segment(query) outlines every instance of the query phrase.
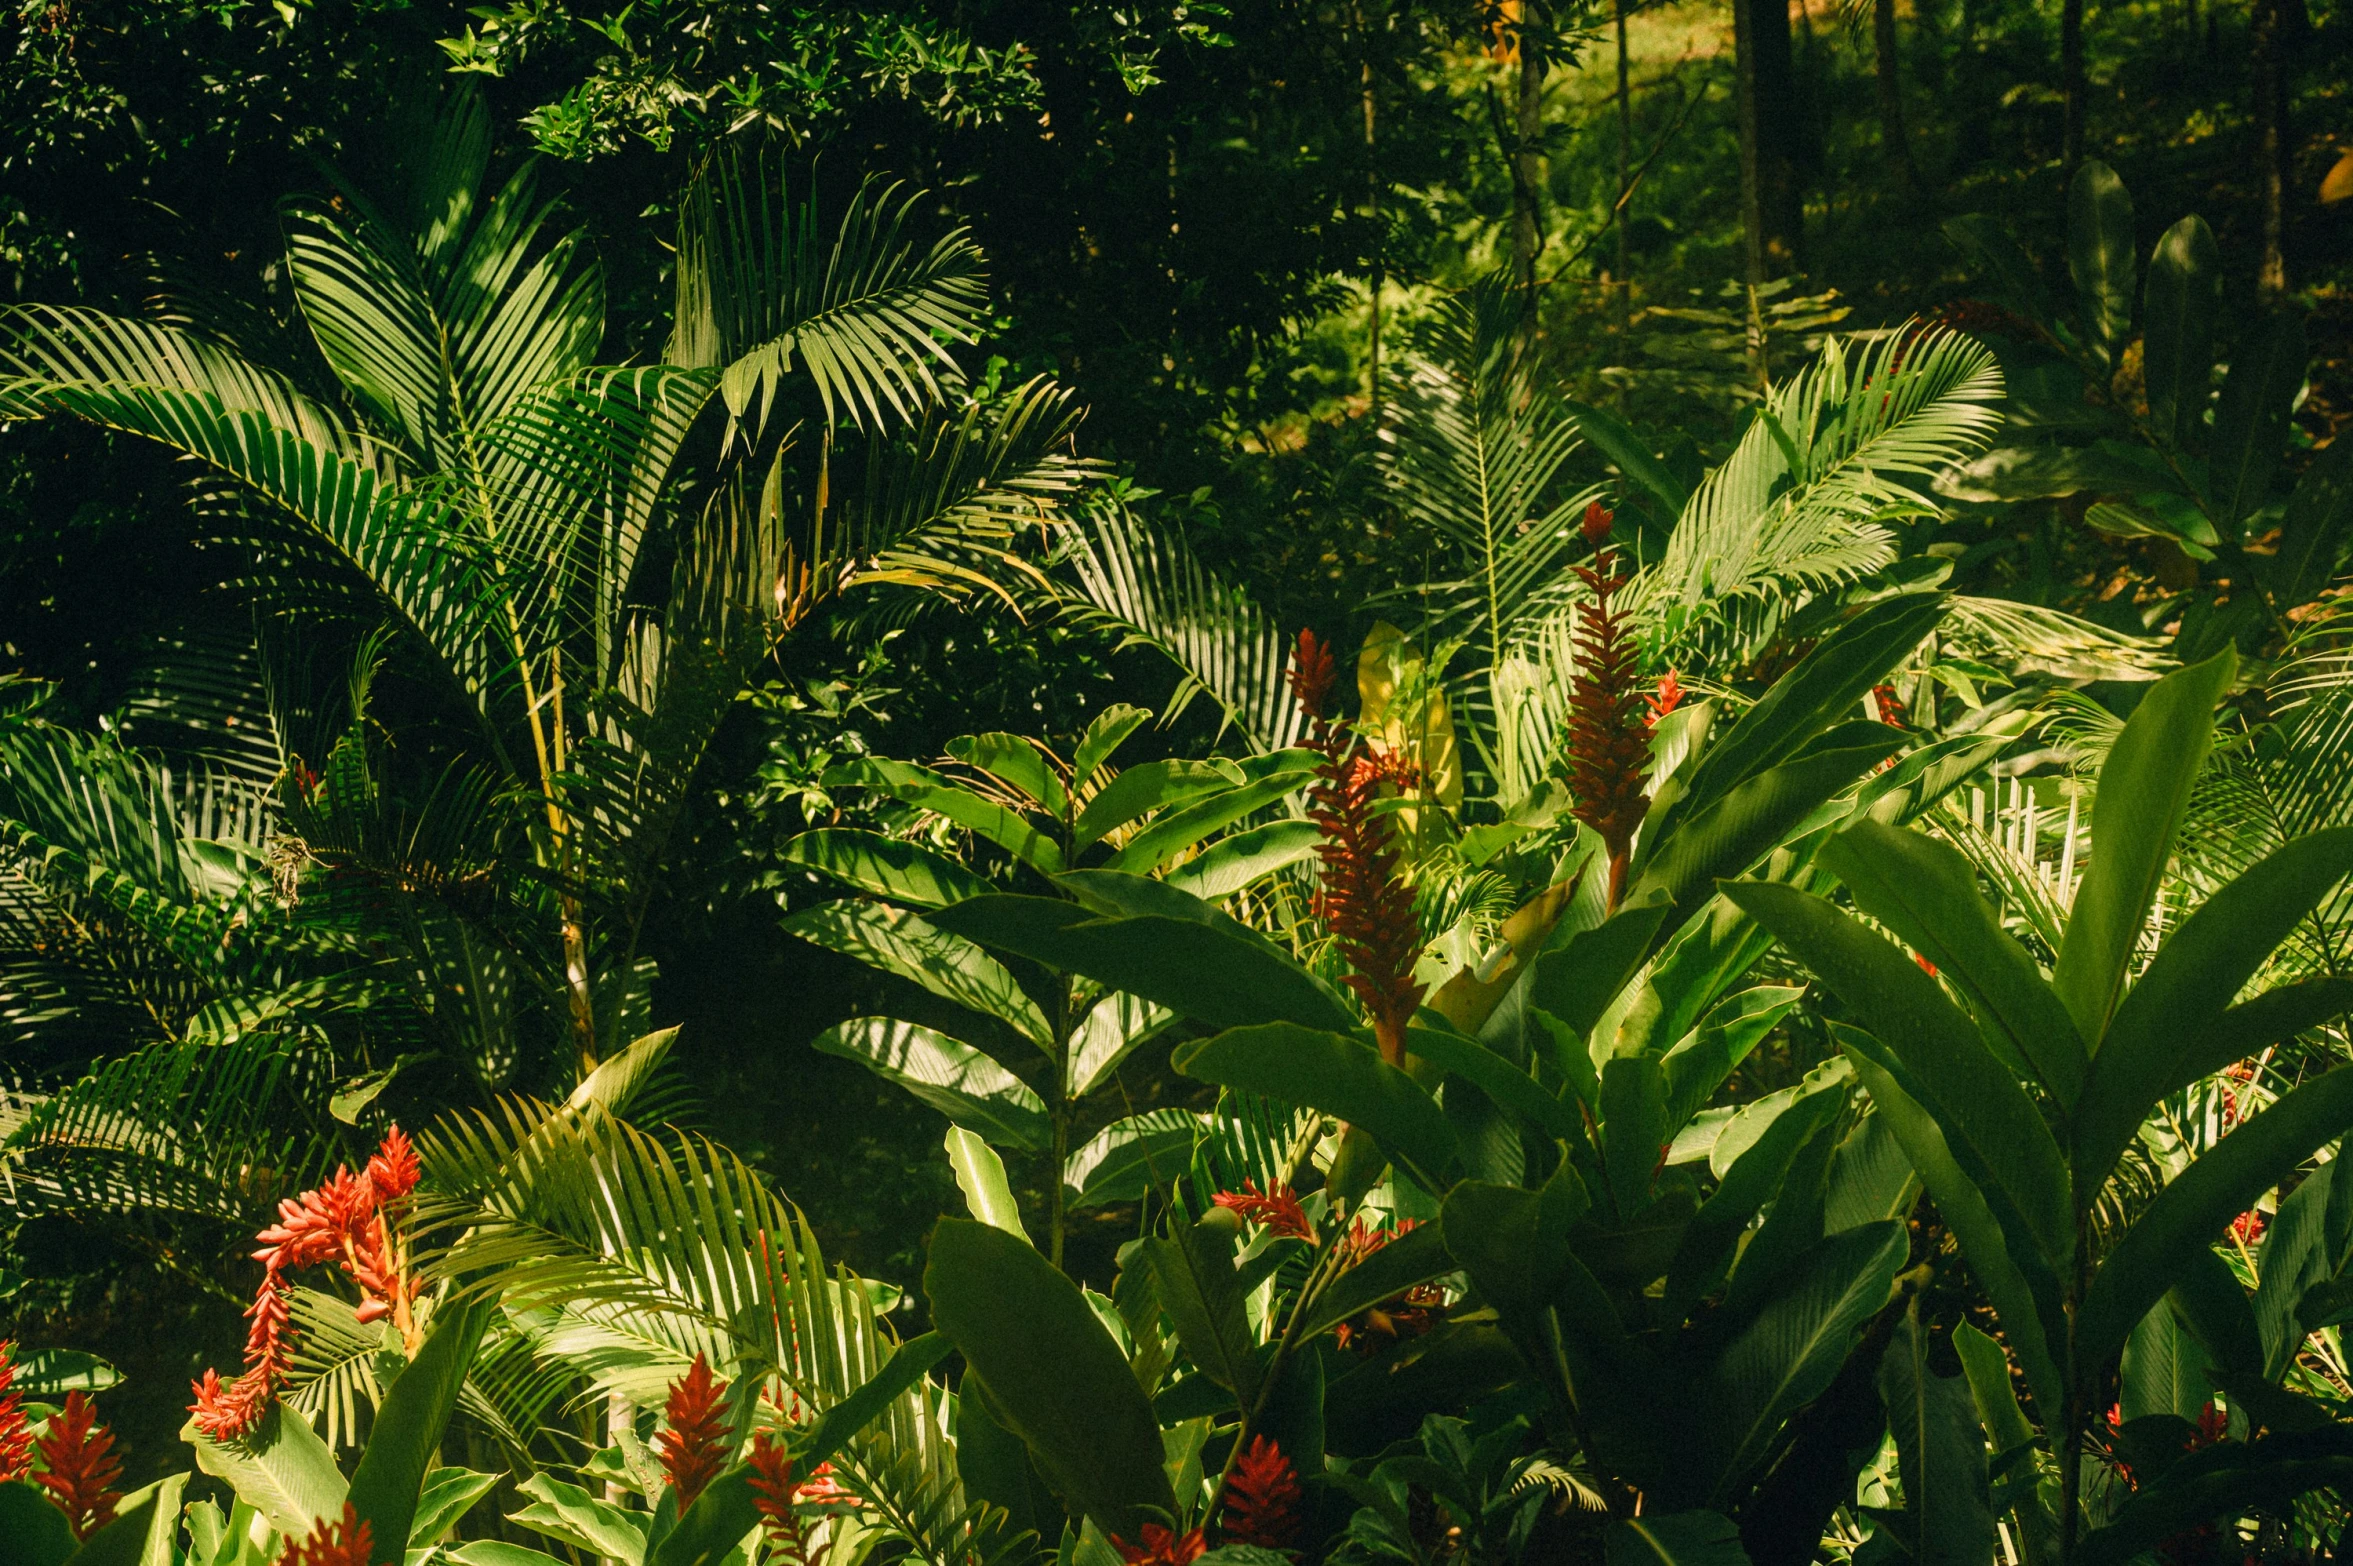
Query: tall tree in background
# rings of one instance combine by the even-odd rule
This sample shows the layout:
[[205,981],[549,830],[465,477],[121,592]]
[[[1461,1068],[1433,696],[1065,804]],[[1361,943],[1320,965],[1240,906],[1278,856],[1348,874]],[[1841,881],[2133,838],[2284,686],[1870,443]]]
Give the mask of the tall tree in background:
[[2083,37],[2084,9],[2083,0],[2063,0],[2061,14],[2061,60],[2063,103],[2062,159],[2065,176],[2071,179],[2083,156],[2084,130],[2088,92]]
[[1542,119],[1542,85],[1546,69],[1540,12],[1536,0],[1520,0],[1507,14],[1513,17],[1512,38],[1516,68],[1516,101],[1512,140],[1514,204],[1512,250],[1515,279],[1521,287],[1529,320],[1534,322],[1536,301],[1536,261],[1543,245],[1540,200],[1544,171],[1541,147]]
[[2284,232],[2284,188],[2288,166],[2286,37],[2289,21],[2283,0],[2253,0],[2251,13],[2252,35],[2252,99],[2258,147],[2256,176],[2261,211],[2261,250],[2257,276],[2259,290],[2273,297],[2285,291]]
[[1899,46],[1895,0],[1874,0],[1873,15],[1875,85],[1883,155],[1894,162],[1908,189],[1917,194],[1926,190],[1911,153],[1903,114]]
[[1752,285],[1796,270],[1801,261],[1803,216],[1796,157],[1800,129],[1787,0],[1734,0],[1738,130],[1747,281]]

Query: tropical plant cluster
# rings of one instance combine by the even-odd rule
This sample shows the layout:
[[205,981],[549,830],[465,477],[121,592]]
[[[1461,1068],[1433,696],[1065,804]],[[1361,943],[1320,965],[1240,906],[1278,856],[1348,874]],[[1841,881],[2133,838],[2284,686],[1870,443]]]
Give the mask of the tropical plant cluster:
[[[2206,217],[2185,214],[2145,248],[2122,177],[2072,151],[2059,265],[1988,213],[1945,225],[1975,302],[1877,325],[1753,275],[1669,360],[1682,396],[1738,415],[1710,450],[1657,421],[1633,369],[1605,396],[1549,345],[1535,277],[1504,263],[1425,297],[1369,383],[1363,487],[1414,561],[1311,625],[1092,438],[1072,386],[1007,359],[980,244],[914,185],[808,169],[788,136],[863,95],[924,93],[938,122],[970,129],[1040,110],[1028,47],[973,43],[915,16],[844,65],[842,25],[799,14],[797,75],[713,27],[614,52],[528,126],[556,158],[729,121],[665,202],[660,286],[608,267],[538,160],[507,156],[479,86],[564,44],[555,10],[479,12],[372,162],[330,163],[283,206],[264,299],[170,281],[147,312],[20,301],[0,315],[0,420],[169,457],[217,612],[156,649],[103,723],[34,672],[0,676],[0,1265],[60,1233],[111,1247],[214,1318],[202,1362],[158,1379],[126,1335],[0,1345],[0,1559],[29,1566],[1350,1566],[1591,1561],[1611,1566],[2130,1566],[2335,1560],[2353,1546],[2353,975],[2351,443],[2315,444],[2309,323],[2266,287],[2244,332],[2216,335],[2234,280]],[[673,965],[722,904],[854,977],[810,1044],[920,1128],[920,1170],[955,1197],[891,1277],[743,1147]],[[923,747],[890,744],[894,644],[932,645],[940,684],[1023,657],[1122,670]],[[2119,568],[2105,593],[2026,592],[1987,561],[2057,535]],[[1216,27],[1181,8],[1113,47],[1130,92]],[[1509,7],[1474,34],[1517,69],[1570,35]],[[629,293],[662,298],[663,328],[630,346]],[[170,1410],[171,1441],[130,1434],[137,1395]]]

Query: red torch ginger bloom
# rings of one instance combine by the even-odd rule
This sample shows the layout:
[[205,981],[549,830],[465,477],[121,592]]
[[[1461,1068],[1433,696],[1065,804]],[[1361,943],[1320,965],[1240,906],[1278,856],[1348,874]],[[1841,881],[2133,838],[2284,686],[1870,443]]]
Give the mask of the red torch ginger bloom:
[[1288,1185],[1278,1185],[1272,1192],[1261,1193],[1255,1180],[1246,1180],[1243,1192],[1219,1192],[1213,1199],[1214,1205],[1233,1211],[1246,1221],[1263,1225],[1275,1236],[1313,1241],[1315,1233],[1300,1201]]
[[31,1437],[22,1403],[22,1394],[12,1388],[17,1371],[15,1341],[0,1342],[0,1484],[29,1478],[31,1467]]
[[1654,729],[1659,721],[1677,710],[1687,692],[1680,685],[1677,670],[1671,669],[1658,682],[1655,693],[1644,698],[1649,710],[1645,726]]
[[2262,1237],[2268,1222],[2260,1209],[2250,1209],[2234,1220],[2231,1226],[2231,1234],[2243,1246],[2253,1247]]
[[369,1522],[359,1517],[353,1504],[347,1501],[340,1519],[321,1521],[306,1539],[288,1542],[277,1566],[369,1566],[372,1552],[372,1535]]
[[1298,1530],[1298,1510],[1302,1495],[1292,1463],[1268,1437],[1258,1434],[1235,1462],[1222,1491],[1218,1525],[1224,1541],[1280,1551],[1290,1547]]
[[1304,629],[1298,639],[1291,681],[1295,697],[1313,725],[1308,746],[1324,755],[1309,793],[1308,810],[1319,829],[1322,872],[1316,910],[1332,930],[1352,971],[1345,980],[1367,1008],[1383,1058],[1402,1065],[1406,1029],[1425,991],[1412,975],[1423,942],[1410,887],[1397,877],[1399,857],[1390,816],[1373,810],[1384,784],[1410,785],[1414,775],[1399,759],[1375,751],[1326,717],[1324,708],[1338,674],[1328,646]]
[[808,1529],[795,1508],[799,1492],[793,1481],[794,1464],[787,1451],[764,1431],[755,1437],[746,1459],[751,1475],[749,1482],[763,1531],[770,1548],[770,1558],[790,1566],[817,1566],[824,1552],[814,1553]]
[[64,1407],[51,1421],[36,1447],[45,1470],[33,1476],[64,1512],[75,1539],[84,1539],[113,1519],[121,1494],[113,1488],[120,1477],[120,1464],[112,1453],[113,1435],[107,1427],[96,1422],[94,1404],[85,1393],[71,1392]]
[[1160,1524],[1146,1523],[1141,1528],[1141,1544],[1130,1544],[1115,1535],[1110,1540],[1126,1566],[1188,1566],[1204,1554],[1206,1548],[1202,1529],[1197,1528],[1181,1536]]
[[417,1183],[419,1162],[409,1141],[395,1125],[362,1172],[343,1167],[322,1186],[280,1203],[279,1222],[258,1233],[255,1258],[264,1264],[264,1275],[249,1316],[245,1373],[226,1385],[210,1369],[194,1387],[193,1413],[199,1430],[216,1442],[249,1436],[267,1413],[292,1360],[284,1274],[299,1267],[336,1264],[359,1285],[363,1297],[355,1313],[362,1323],[390,1316],[412,1354],[419,1344],[413,1307],[416,1290],[394,1222]]
[[699,1352],[686,1374],[670,1387],[666,1411],[667,1428],[655,1438],[659,1460],[678,1499],[678,1510],[682,1515],[727,1464],[726,1384],[714,1379],[704,1357]]
[[1614,516],[1597,501],[1587,507],[1583,535],[1598,546],[1590,564],[1573,568],[1593,595],[1592,603],[1579,606],[1575,645],[1577,672],[1571,687],[1567,733],[1567,784],[1573,799],[1572,814],[1602,838],[1609,868],[1608,903],[1614,909],[1621,894],[1632,842],[1650,803],[1644,789],[1649,757],[1649,723],[1645,717],[1647,700],[1639,685],[1636,645],[1626,617],[1612,602],[1629,578],[1616,573],[1617,555],[1606,543]]
[[1879,684],[1872,689],[1871,694],[1879,721],[1885,725],[1901,728],[1907,724],[1907,711],[1894,686],[1889,684]]

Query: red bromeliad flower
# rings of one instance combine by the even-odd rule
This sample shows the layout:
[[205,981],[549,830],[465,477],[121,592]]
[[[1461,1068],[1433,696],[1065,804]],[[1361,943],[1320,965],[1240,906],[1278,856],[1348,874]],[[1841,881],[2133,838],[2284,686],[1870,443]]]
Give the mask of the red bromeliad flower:
[[670,1387],[666,1411],[667,1427],[656,1439],[659,1460],[677,1497],[681,1515],[727,1464],[725,1383],[715,1380],[704,1357],[698,1353],[686,1374]]
[[359,1517],[353,1504],[347,1501],[340,1519],[322,1521],[306,1539],[288,1542],[277,1566],[369,1566],[373,1545],[370,1523]]
[[1658,682],[1655,693],[1644,697],[1648,710],[1645,726],[1654,730],[1658,722],[1676,710],[1687,693],[1680,684],[1677,670],[1671,669]]
[[1222,1540],[1280,1551],[1290,1546],[1298,1530],[1301,1492],[1293,1466],[1275,1442],[1259,1434],[1236,1460],[1221,1493],[1218,1519]]
[[420,1343],[413,1305],[418,1286],[409,1273],[405,1245],[398,1228],[419,1177],[419,1163],[410,1141],[395,1125],[362,1172],[341,1167],[329,1182],[280,1204],[279,1222],[256,1235],[266,1273],[250,1310],[244,1374],[226,1385],[212,1369],[195,1386],[194,1416],[200,1430],[215,1441],[235,1440],[251,1433],[267,1413],[292,1360],[285,1274],[300,1267],[335,1263],[360,1286],[363,1298],[355,1314],[362,1323],[390,1317],[412,1355]]
[[1611,602],[1629,578],[1615,573],[1616,553],[1606,542],[1615,517],[1597,501],[1590,504],[1583,519],[1583,535],[1597,546],[1591,564],[1573,568],[1593,594],[1593,602],[1579,607],[1575,647],[1578,671],[1571,688],[1567,741],[1567,783],[1574,800],[1571,813],[1601,836],[1609,862],[1608,904],[1614,909],[1622,892],[1632,840],[1650,803],[1644,787],[1649,757],[1648,701],[1639,687],[1636,647],[1625,616]]
[[1147,1522],[1141,1529],[1141,1544],[1129,1544],[1115,1535],[1110,1539],[1126,1566],[1188,1566],[1206,1551],[1203,1531],[1197,1528],[1180,1536],[1167,1527]]
[[2261,1239],[2267,1226],[2267,1221],[2260,1209],[2249,1209],[2232,1222],[2230,1232],[2241,1245],[2251,1247]]
[[15,1341],[0,1342],[0,1483],[26,1479],[31,1471],[31,1438],[22,1402],[22,1394],[12,1388],[17,1370]]
[[780,1560],[790,1566],[820,1566],[827,1551],[815,1546],[795,1506],[800,1492],[793,1479],[793,1461],[783,1446],[774,1442],[766,1431],[756,1436],[746,1457],[755,1506],[771,1550],[771,1560]]
[[1384,1059],[1402,1065],[1406,1028],[1425,990],[1412,976],[1423,943],[1411,888],[1397,877],[1398,859],[1391,818],[1373,811],[1383,785],[1410,786],[1414,774],[1399,758],[1375,751],[1324,714],[1338,672],[1328,647],[1305,629],[1299,635],[1290,683],[1313,728],[1307,745],[1324,755],[1307,806],[1322,835],[1318,850],[1323,868],[1316,910],[1333,931],[1352,971],[1345,980],[1367,1008]]
[[1213,1197],[1213,1205],[1233,1211],[1246,1221],[1263,1225],[1276,1236],[1314,1241],[1315,1233],[1300,1201],[1288,1185],[1279,1185],[1271,1192],[1261,1193],[1255,1180],[1247,1180],[1242,1192],[1221,1192]]
[[120,1462],[112,1455],[113,1432],[95,1421],[95,1405],[85,1393],[70,1392],[65,1407],[51,1421],[36,1447],[45,1470],[33,1476],[65,1513],[75,1538],[83,1540],[114,1517],[120,1494],[111,1487],[120,1479]]

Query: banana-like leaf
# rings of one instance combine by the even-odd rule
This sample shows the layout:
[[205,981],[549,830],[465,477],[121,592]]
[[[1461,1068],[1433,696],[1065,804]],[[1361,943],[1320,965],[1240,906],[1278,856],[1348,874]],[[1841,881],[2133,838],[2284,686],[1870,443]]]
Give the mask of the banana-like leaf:
[[945,1144],[954,1175],[974,1218],[993,1227],[1028,1242],[1001,1158],[980,1138],[960,1126],[948,1131]]
[[2353,1435],[2340,1426],[2307,1432],[2269,1435],[2251,1442],[2225,1441],[2181,1459],[2157,1479],[2131,1495],[2107,1524],[2082,1536],[2072,1558],[2086,1566],[2122,1566],[2167,1540],[2209,1522],[2255,1510],[2274,1510],[2313,1490],[2353,1484]]
[[1205,795],[1233,788],[1244,780],[1232,763],[1171,758],[1128,768],[1095,793],[1077,818],[1073,836],[1074,848],[1082,849],[1120,827],[1147,814],[1184,804]]
[[1198,1080],[1322,1111],[1367,1132],[1431,1193],[1447,1189],[1447,1175],[1461,1157],[1455,1130],[1428,1093],[1367,1045],[1347,1036],[1286,1023],[1233,1028],[1179,1049],[1173,1058],[1177,1070]]
[[444,1432],[480,1341],[491,1306],[477,1303],[450,1306],[439,1314],[429,1337],[386,1394],[346,1498],[371,1527],[373,1561],[402,1562],[427,1473],[437,1461]]
[[1881,1359],[1877,1380],[1897,1449],[1904,1504],[1901,1514],[1886,1521],[1918,1566],[1984,1566],[1996,1558],[1997,1527],[1990,1494],[1985,1436],[1966,1375],[1941,1376],[1929,1365],[1928,1338],[1914,1312],[1898,1324]]
[[786,863],[801,865],[874,895],[923,908],[939,908],[993,890],[989,883],[954,861],[920,844],[848,828],[822,828],[801,834],[785,845],[780,857]]
[[1626,1520],[1612,1525],[1605,1539],[1606,1566],[1750,1566],[1750,1558],[1742,1545],[1739,1526],[1718,1512],[1693,1510]]
[[956,933],[952,920],[965,909],[997,901],[992,896],[942,909],[930,920],[905,910],[861,901],[835,901],[806,909],[783,920],[786,931],[892,973],[972,1011],[997,1018],[1044,1051],[1052,1034],[1046,1019],[1013,975],[972,941]]
[[1052,1141],[1045,1108],[1037,1094],[986,1054],[932,1029],[889,1017],[865,1017],[838,1024],[811,1041],[818,1051],[857,1061],[906,1090],[962,1127],[998,1144],[1033,1151],[1043,1150]]
[[2148,268],[2144,315],[2144,374],[2152,427],[2162,440],[2176,446],[2186,446],[2205,412],[2210,391],[2213,363],[2212,332],[2221,305],[2222,279],[2219,252],[2214,236],[2203,218],[2193,215],[2176,222],[2159,241]]
[[1165,882],[1205,901],[1216,902],[1257,883],[1268,875],[1315,857],[1321,838],[1320,828],[1312,821],[1287,820],[1233,834],[1164,873]]
[[1442,1220],[1423,1222],[1397,1236],[1340,1274],[1315,1300],[1300,1334],[1302,1341],[1311,1340],[1344,1321],[1414,1287],[1458,1271],[1459,1264],[1447,1246]]
[[2135,248],[2132,202],[2124,184],[2108,166],[2097,160],[2085,160],[2077,169],[2068,193],[2069,238],[2068,249],[2069,271],[2077,292],[2084,343],[2103,365],[2112,365],[2130,327],[2134,294]]
[[1175,1238],[1144,1240],[1143,1253],[1155,1279],[1157,1298],[1174,1326],[1186,1354],[1203,1374],[1233,1393],[1244,1409],[1257,1407],[1263,1371],[1244,1305],[1245,1288],[1235,1269],[1231,1230],[1205,1221],[1184,1227]]
[[1164,1107],[1112,1122],[1069,1156],[1062,1175],[1072,1210],[1136,1200],[1153,1187],[1167,1187],[1191,1168],[1193,1146],[1203,1133],[1202,1118],[1191,1111]]
[[329,1449],[307,1422],[283,1406],[273,1411],[256,1434],[236,1443],[217,1443],[189,1423],[179,1435],[194,1448],[198,1468],[229,1485],[240,1500],[254,1507],[277,1531],[295,1538],[307,1537],[323,1520],[340,1519],[349,1488]]
[[2291,411],[2304,382],[2308,359],[2302,315],[2283,310],[2272,315],[2234,357],[2216,408],[2208,484],[2219,522],[2227,531],[2264,505],[2284,451]]

